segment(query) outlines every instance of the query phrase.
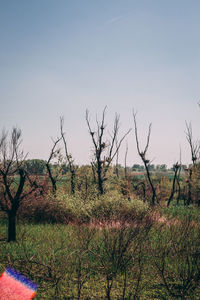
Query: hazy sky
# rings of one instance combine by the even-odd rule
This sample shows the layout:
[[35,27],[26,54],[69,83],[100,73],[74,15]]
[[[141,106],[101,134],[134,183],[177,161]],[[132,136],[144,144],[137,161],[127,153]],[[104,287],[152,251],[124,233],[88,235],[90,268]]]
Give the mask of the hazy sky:
[[[47,159],[50,151],[52,137],[59,135],[59,116],[64,115],[68,146],[77,163],[90,163],[92,145],[85,120],[85,111],[87,107],[91,114],[91,122],[95,125],[96,113],[100,118],[104,105],[108,106],[106,117],[107,129],[112,127],[115,111],[121,115],[121,135],[133,125],[132,109],[138,110],[138,129],[142,145],[146,136],[149,122],[152,122],[152,132],[148,156],[156,164],[165,163],[171,166],[179,157],[179,150],[181,145],[183,162],[190,163],[190,155],[185,136],[185,120],[192,122],[195,139],[199,137],[200,110],[197,104],[200,98],[200,0],[195,0],[83,0],[0,0],[0,128],[11,129],[14,124],[23,130],[23,149],[29,153],[29,158],[40,158]],[[133,131],[127,139],[129,147],[128,158],[129,165],[140,162],[136,150]],[[125,143],[121,147],[121,163],[123,163]]]

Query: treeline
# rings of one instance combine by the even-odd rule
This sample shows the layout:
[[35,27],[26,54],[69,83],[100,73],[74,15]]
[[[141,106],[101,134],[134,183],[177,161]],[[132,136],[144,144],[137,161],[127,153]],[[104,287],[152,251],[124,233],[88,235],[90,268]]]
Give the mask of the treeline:
[[[40,159],[30,159],[24,161],[24,166],[27,172],[31,175],[44,175],[47,173],[47,169],[46,167],[47,161]],[[58,165],[57,163],[53,163],[55,164],[50,164],[50,166],[51,168],[56,170],[58,167],[61,168],[61,174],[66,174],[69,170],[69,166],[65,164]]]
[[[47,161],[40,159],[30,159],[24,161],[24,166],[29,174],[34,175],[46,175],[47,171],[46,166]],[[157,165],[153,164],[149,164],[149,170],[151,171],[158,172],[162,172],[173,171],[173,166],[169,169],[166,164],[159,164]],[[49,165],[52,169],[56,170],[57,168],[61,168],[61,173],[62,175],[66,175],[69,171],[70,169],[69,164],[63,164],[53,163]],[[131,172],[145,172],[145,169],[143,165],[137,164],[135,164],[131,167],[129,166],[125,167]],[[117,168],[118,168],[122,170],[125,168],[121,164],[117,164]],[[186,165],[182,165],[182,170],[184,170],[188,167]]]

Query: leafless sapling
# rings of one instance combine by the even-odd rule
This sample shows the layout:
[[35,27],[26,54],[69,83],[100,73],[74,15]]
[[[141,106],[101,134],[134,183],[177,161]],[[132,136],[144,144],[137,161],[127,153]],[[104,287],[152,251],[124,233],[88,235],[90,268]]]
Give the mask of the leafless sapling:
[[148,181],[151,188],[152,194],[151,205],[153,206],[157,197],[156,192],[156,190],[152,181],[149,169],[150,161],[150,160],[146,158],[146,154],[149,146],[150,137],[151,133],[151,128],[152,124],[150,123],[148,131],[147,139],[146,144],[144,151],[141,151],[139,145],[138,135],[137,124],[136,115],[137,113],[133,111],[134,126],[135,132],[135,136],[137,148],[138,153],[142,160],[146,171]]
[[128,145],[126,142],[126,148],[124,162],[124,174],[126,181],[128,179],[127,174],[127,161],[128,149]]
[[55,140],[52,139],[53,144],[47,163],[46,161],[46,166],[47,170],[52,186],[52,191],[55,195],[57,188],[57,180],[60,172],[56,172],[56,174],[53,174],[53,172],[51,162],[54,158],[59,157],[61,149],[57,147],[62,138],[63,137],[57,137],[57,139]]
[[124,161],[124,179],[121,184],[121,191],[124,196],[126,196],[129,201],[130,201],[131,197],[131,178],[132,177],[128,176],[127,168],[128,170],[127,165],[127,159],[128,149],[128,145],[126,142],[126,147]]
[[175,191],[175,187],[177,180],[178,173],[181,167],[181,166],[177,161],[176,164],[175,163],[173,167],[174,173],[173,182],[170,196],[168,200],[167,206],[169,207],[170,204],[174,196]]
[[60,125],[61,135],[64,145],[66,159],[68,163],[71,176],[71,193],[74,194],[75,192],[75,184],[76,170],[76,166],[74,164],[74,160],[72,158],[71,154],[69,154],[66,140],[64,131],[63,130],[64,121],[64,117],[60,117]]
[[[119,150],[116,155],[116,161],[115,172],[118,179],[119,177]],[[116,139],[115,143],[117,148],[118,145],[118,141],[116,137]]]
[[[106,107],[105,107],[102,114],[102,118],[100,124],[97,119],[97,127],[96,131],[92,130],[90,123],[89,116],[89,112],[90,111],[86,110],[86,121],[88,126],[89,132],[91,136],[94,147],[94,160],[93,165],[95,168],[97,176],[98,189],[99,189],[100,194],[103,194],[105,190],[104,187],[104,183],[107,179],[106,175],[109,168],[114,158],[117,154],[120,148],[122,142],[126,136],[127,136],[131,129],[128,130],[122,137],[119,141],[116,147],[116,140],[118,135],[119,129],[119,124],[120,116],[117,114],[115,115],[113,131],[111,137],[110,135],[110,140],[106,141],[104,136],[105,134],[105,117]],[[107,148],[107,154],[103,157],[104,152]]]
[[186,133],[186,138],[189,144],[191,153],[191,157],[193,165],[195,165],[199,157],[200,153],[200,142],[198,140],[194,140],[193,137],[192,127],[191,123],[187,123],[186,121],[186,130],[185,135]]
[[199,158],[200,152],[200,143],[198,140],[194,140],[193,137],[192,127],[191,123],[187,123],[186,121],[186,130],[185,135],[186,133],[186,138],[189,144],[191,153],[192,166],[187,169],[188,173],[188,181],[187,179],[188,184],[188,188],[187,205],[189,205],[192,201],[192,191],[191,193],[192,185],[192,177],[193,169],[195,166]]
[[177,193],[178,191],[177,200],[177,204],[179,204],[179,200],[181,199],[181,190],[180,179],[182,167],[182,162],[181,155],[182,157],[181,152],[181,147],[180,150],[180,159],[179,164],[180,166],[177,173],[177,181],[176,179],[177,185]]

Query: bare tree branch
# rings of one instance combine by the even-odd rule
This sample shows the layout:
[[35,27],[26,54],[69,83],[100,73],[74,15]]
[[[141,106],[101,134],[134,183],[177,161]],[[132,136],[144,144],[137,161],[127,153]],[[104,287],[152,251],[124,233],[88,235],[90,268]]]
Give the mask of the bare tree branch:
[[194,141],[193,138],[192,126],[191,123],[184,122],[186,123],[186,133],[185,131],[187,141],[188,141],[190,147],[191,155],[192,160],[193,164],[194,165],[199,157],[200,149],[200,142],[198,140]]
[[[89,130],[89,132],[92,138],[92,140],[96,150],[97,150],[97,146],[94,136],[95,132],[93,131],[92,131],[89,120],[89,112],[90,111],[86,110],[86,120]],[[99,126],[98,127],[99,129]]]
[[150,160],[146,158],[146,154],[149,146],[150,137],[151,133],[151,124],[149,125],[147,138],[146,145],[144,151],[141,151],[140,149],[138,137],[138,132],[137,125],[136,114],[138,114],[133,111],[133,115],[134,123],[135,134],[137,149],[138,153],[142,160],[144,164],[148,180],[149,183],[152,191],[152,196],[151,205],[153,205],[155,204],[155,200],[157,197],[155,188],[152,181],[149,169],[150,161]]
[[55,141],[52,139],[53,145],[51,149],[49,157],[47,162],[46,163],[47,172],[48,172],[50,180],[52,185],[52,189],[53,193],[55,193],[57,189],[57,187],[56,183],[59,173],[55,175],[53,175],[52,168],[50,163],[52,159],[56,157],[60,152],[60,151],[61,150],[56,148],[59,142],[61,141],[62,137],[57,138]]
[[126,148],[124,162],[124,170],[125,178],[127,181],[127,161],[128,147],[128,143],[126,143]]
[[61,136],[63,140],[65,151],[65,153],[69,167],[71,175],[71,193],[74,194],[75,192],[75,175],[76,169],[74,165],[74,163],[72,157],[69,153],[68,151],[67,144],[65,137],[65,134],[63,130],[64,122],[64,117],[60,117],[60,124]]
[[[118,152],[122,142],[127,135],[130,131],[131,129],[128,130],[120,140],[118,144],[117,138],[119,130],[119,121],[120,117],[116,114],[115,116],[113,130],[112,134],[109,141],[102,140],[104,139],[105,129],[105,112],[107,107],[105,107],[103,111],[102,116],[101,123],[96,120],[97,126],[97,131],[96,129],[97,134],[95,136],[95,131],[92,131],[89,119],[89,113],[87,109],[86,112],[86,121],[88,126],[89,132],[92,138],[92,141],[94,146],[95,154],[94,152],[95,159],[95,163],[93,163],[93,168],[96,167],[97,176],[98,180],[98,185],[100,193],[103,194],[104,192],[103,182],[107,179],[106,174],[115,156],[118,155]],[[103,153],[106,148],[107,148],[107,156],[102,157]]]

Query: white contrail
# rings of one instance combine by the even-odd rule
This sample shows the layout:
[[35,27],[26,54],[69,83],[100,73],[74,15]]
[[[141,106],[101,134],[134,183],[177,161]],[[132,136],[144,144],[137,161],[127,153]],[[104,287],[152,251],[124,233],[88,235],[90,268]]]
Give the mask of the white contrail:
[[107,21],[106,20],[106,24],[112,24],[120,21],[125,18],[129,17],[132,13],[131,11],[130,13],[116,17],[114,17],[110,19]]

